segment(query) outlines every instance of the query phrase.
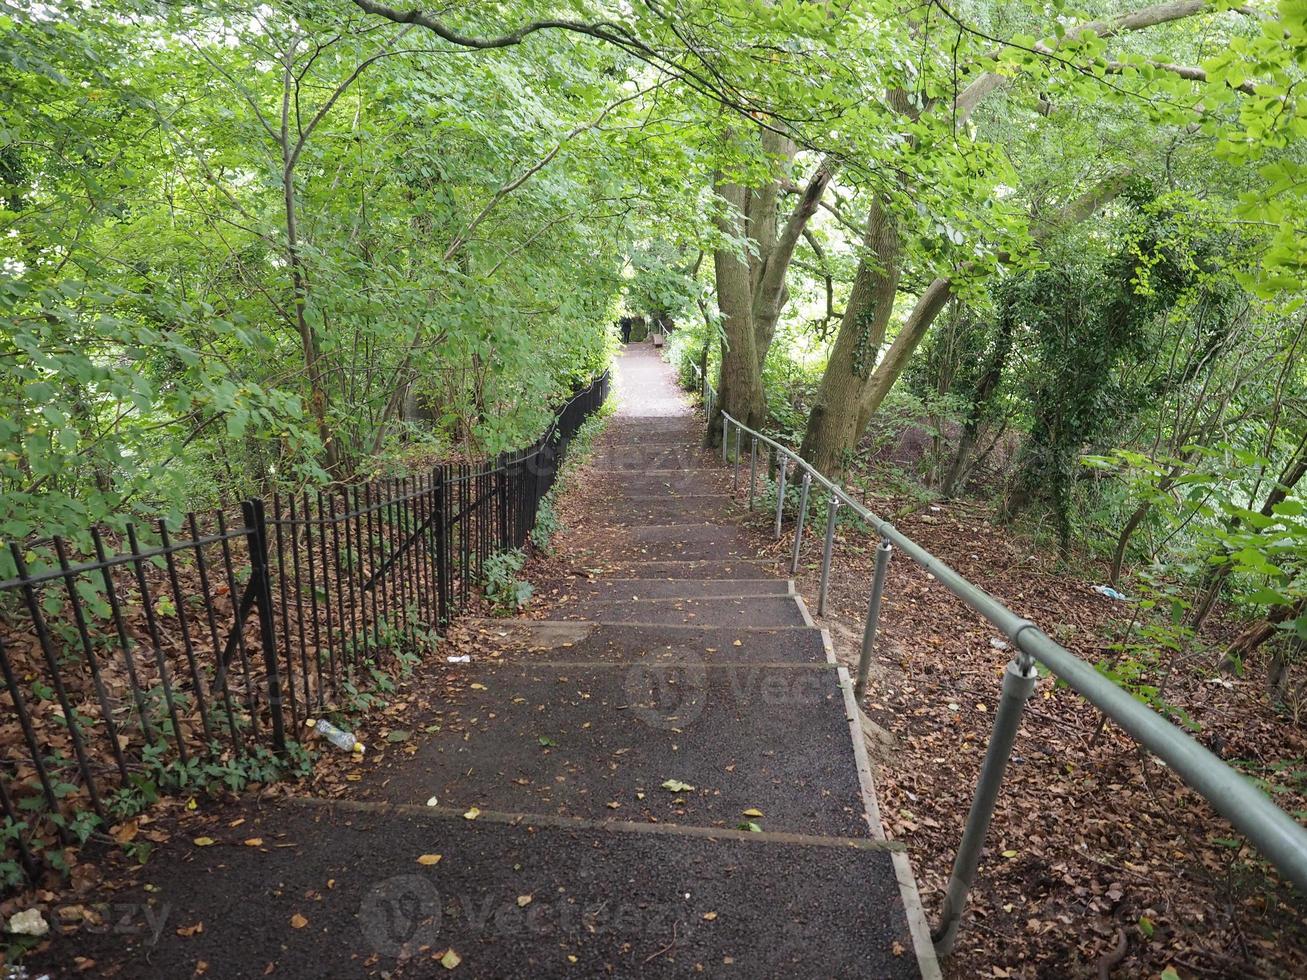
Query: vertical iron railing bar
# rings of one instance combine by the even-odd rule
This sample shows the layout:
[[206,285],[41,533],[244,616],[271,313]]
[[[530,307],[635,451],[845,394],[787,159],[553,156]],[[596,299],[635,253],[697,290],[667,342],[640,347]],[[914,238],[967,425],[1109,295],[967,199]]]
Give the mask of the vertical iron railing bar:
[[[223,535],[220,546],[228,588],[228,595],[232,604],[233,626],[237,652],[242,668],[246,698],[246,708],[249,716],[252,736],[257,739],[260,733],[257,687],[254,682],[244,636],[244,619],[240,611],[239,596],[229,541],[225,535],[226,521],[224,512],[220,509],[215,513],[219,528]],[[247,524],[245,531],[246,548],[253,568],[253,531]],[[230,665],[224,662],[219,664],[222,680],[221,686],[225,691],[228,687],[227,677]]]
[[[343,514],[337,516],[335,495],[328,493],[327,497],[331,505],[330,523],[333,549],[333,560],[338,612],[336,617],[339,631],[339,658],[345,673],[346,682],[353,684],[355,661],[354,634],[355,608],[353,592],[353,576],[344,574],[342,570],[341,524],[345,521],[345,544],[348,549],[348,523]],[[347,499],[341,502],[347,504]]]
[[[354,534],[354,545],[352,549],[350,574],[351,580],[364,574],[366,552],[364,547],[363,526],[364,518],[360,510],[359,489],[356,485],[352,490],[353,513],[351,518]],[[360,583],[358,593],[359,633],[357,642],[361,643],[361,658],[358,664],[360,668],[364,668],[370,657],[370,647],[369,639],[370,627],[367,607],[372,603],[372,622],[376,620],[375,597],[375,590],[370,590],[365,594]]]
[[173,733],[180,761],[185,764],[190,760],[178,714],[171,681],[162,649],[162,640],[155,615],[153,602],[144,570],[144,561],[139,559],[140,550],[134,523],[128,522],[126,528],[130,551],[137,560],[133,563],[147,629],[153,648],[154,657],[168,714],[173,727]]
[[[66,588],[85,659],[90,673],[111,748],[123,785],[129,783],[129,775],[107,691],[105,687],[83,608],[76,586],[75,575],[70,574],[65,579]],[[65,542],[61,536],[55,535],[52,540],[61,569],[66,572],[70,566]]]
[[416,637],[409,595],[413,584],[410,548],[399,554],[398,549],[408,538],[407,504],[404,498],[403,483],[400,479],[391,477],[390,481],[392,492],[392,539],[391,554],[397,556],[396,585],[400,595],[399,600],[406,645],[410,651],[416,650]]
[[165,562],[175,609],[175,614],[181,634],[184,654],[193,685],[196,704],[206,742],[212,742],[212,733],[204,690],[205,686],[199,671],[190,631],[186,602],[182,591],[169,536],[166,520],[160,518],[157,525],[161,544],[165,551]]
[[421,597],[420,612],[424,629],[429,633],[438,630],[437,617],[433,614],[432,553],[431,543],[433,530],[428,523],[430,502],[428,487],[429,474],[418,473],[413,479],[420,492],[416,498],[413,520],[414,533],[419,533],[419,540],[414,553]]
[[[311,673],[308,658],[307,636],[304,621],[304,604],[300,557],[299,524],[297,520],[297,495],[291,492],[288,496],[288,510],[292,522],[290,550],[294,590],[294,603],[296,611],[296,626],[303,680],[302,686],[304,711],[306,721],[310,714],[313,701],[311,693]],[[321,690],[321,668],[315,651],[314,659],[318,664],[317,675],[319,698]],[[306,512],[303,526],[305,533],[309,533],[310,524]]]
[[[284,530],[281,523],[282,515],[280,494],[273,493],[273,519],[271,527],[276,539],[275,545],[277,566],[276,573],[276,588],[280,599],[281,633],[285,653],[286,675],[284,692],[290,707],[292,731],[299,732],[298,704],[295,681],[295,666],[288,612],[289,590],[286,578],[284,552]],[[272,579],[270,574],[267,579],[271,588]]]
[[367,574],[372,580],[372,585],[369,591],[373,616],[373,637],[376,653],[377,666],[381,666],[383,654],[391,652],[388,640],[383,640],[383,629],[388,627],[386,616],[386,584],[384,578],[377,579],[376,575],[379,568],[377,527],[380,517],[373,504],[371,483],[364,483],[362,487],[365,512],[363,516],[366,536],[365,541],[366,546]]
[[[316,569],[318,562],[314,550],[312,498],[307,490],[302,493],[301,502],[304,516],[306,561],[309,583],[311,633],[313,644],[313,658],[317,680],[317,696],[315,708],[319,713],[326,705],[326,687],[323,676],[322,661],[323,648],[321,618],[330,619],[329,592],[325,578],[322,589],[324,610],[321,616],[318,605],[318,590]],[[320,548],[325,558],[325,544],[320,544]],[[332,675],[332,668],[328,668],[328,676]]]
[[251,564],[251,583],[259,613],[261,641],[263,650],[273,747],[277,753],[284,753],[286,748],[284,708],[278,665],[275,621],[276,617],[272,591],[266,517],[263,500],[256,498],[242,503],[242,512],[249,535]]
[[459,609],[464,609],[470,600],[471,556],[471,522],[470,518],[471,488],[469,484],[470,468],[466,463],[460,465],[460,474],[459,491],[461,515],[459,521],[460,561],[460,574]]
[[[29,749],[32,754],[32,760],[49,812],[53,815],[63,815],[59,800],[54,790],[37,735],[31,721],[31,717],[17,680],[4,643],[0,638],[0,669]],[[63,820],[56,823],[59,838],[66,843],[72,838]]]
[[[211,586],[202,546],[197,546],[195,551],[197,572],[199,577],[201,590],[205,598],[204,605],[212,651],[215,658],[221,657],[223,648],[219,636]],[[221,694],[229,731],[237,758],[243,757],[244,752],[243,740],[238,729],[229,688],[225,681],[225,671],[220,663],[214,663],[214,688]],[[192,540],[198,540],[198,522],[195,512],[187,512],[187,522]],[[223,676],[223,684],[216,683],[219,676]]]
[[448,551],[448,528],[446,520],[448,491],[446,484],[446,467],[442,465],[437,471],[433,491],[433,506],[438,516],[435,522],[437,538],[437,567],[439,602],[439,627],[443,630],[449,621],[450,613],[449,588],[450,578],[450,559]]
[[[410,615],[408,597],[410,577],[409,564],[405,555],[398,555],[398,563],[392,563],[392,593],[398,592],[398,614],[406,644],[410,651],[416,648],[415,637],[412,631],[412,619]],[[406,536],[405,530],[406,526],[405,505],[400,499],[400,482],[392,477],[389,481],[391,504],[388,514],[390,524],[389,551],[393,556],[399,546],[396,542],[403,542]]]
[[100,529],[95,527],[90,530],[96,557],[102,561],[101,570],[109,605],[131,690],[144,740],[153,745],[157,742],[132,653],[132,642],[127,632],[111,567],[105,560],[106,554]]

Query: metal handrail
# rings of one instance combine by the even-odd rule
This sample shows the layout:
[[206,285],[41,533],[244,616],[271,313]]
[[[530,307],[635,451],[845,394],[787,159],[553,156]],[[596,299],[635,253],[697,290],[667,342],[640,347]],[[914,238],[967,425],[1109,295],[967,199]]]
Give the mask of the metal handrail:
[[[1205,747],[1025,619],[870,510],[793,451],[722,411],[724,448],[728,443],[730,426],[736,427],[737,448],[744,432],[750,436],[755,453],[759,442],[777,451],[783,479],[788,459],[804,474],[794,553],[794,569],[798,565],[799,536],[806,519],[807,490],[813,481],[830,492],[830,505],[820,588],[822,608],[825,604],[836,508],[849,505],[881,537],[860,659],[857,692],[859,703],[865,687],[890,551],[897,547],[970,608],[991,623],[1010,641],[1016,652],[1006,671],[992,734],[934,938],[937,952],[946,956],[952,947],[1023,709],[1037,679],[1033,664],[1037,661],[1101,711],[1168,766],[1251,841],[1279,872],[1307,895],[1307,830],[1278,806],[1261,789]],[[696,364],[705,403],[717,404],[717,393]],[[778,495],[776,537],[780,535],[785,495]]]

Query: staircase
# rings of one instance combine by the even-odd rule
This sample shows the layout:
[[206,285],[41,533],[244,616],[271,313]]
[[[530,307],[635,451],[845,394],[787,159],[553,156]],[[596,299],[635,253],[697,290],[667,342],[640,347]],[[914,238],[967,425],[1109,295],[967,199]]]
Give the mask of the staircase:
[[938,976],[902,845],[884,839],[847,675],[789,581],[759,556],[758,538],[739,527],[721,461],[700,448],[702,429],[652,350],[631,347],[620,360],[619,411],[601,437],[570,504],[579,515],[560,542],[559,579],[539,584],[527,616],[465,623],[477,642],[471,663],[431,666],[447,690],[430,716],[403,721],[415,732],[412,752],[385,752],[345,800],[299,799],[242,808],[229,839],[202,849],[177,844],[143,870],[136,900],[166,903],[169,918],[154,944],[147,935],[90,937],[62,953],[120,962],[123,976],[210,976],[353,976],[584,977],[588,976],[893,977]]

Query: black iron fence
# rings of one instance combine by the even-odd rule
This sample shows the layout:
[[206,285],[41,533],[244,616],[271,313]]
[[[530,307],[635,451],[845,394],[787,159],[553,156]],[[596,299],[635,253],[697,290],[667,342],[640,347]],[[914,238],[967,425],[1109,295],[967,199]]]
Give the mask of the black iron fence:
[[405,662],[432,650],[440,628],[468,604],[492,554],[524,545],[572,437],[609,394],[606,373],[566,403],[546,433],[529,448],[472,464],[443,465],[417,475],[242,502],[240,506],[114,530],[92,528],[78,545],[62,538],[8,545],[16,574],[0,583],[0,662],[8,705],[0,716],[0,884],[35,881],[60,845],[81,843],[92,830],[116,824],[159,789],[158,772],[178,789],[202,785],[252,756],[284,753],[306,719],[350,704]]

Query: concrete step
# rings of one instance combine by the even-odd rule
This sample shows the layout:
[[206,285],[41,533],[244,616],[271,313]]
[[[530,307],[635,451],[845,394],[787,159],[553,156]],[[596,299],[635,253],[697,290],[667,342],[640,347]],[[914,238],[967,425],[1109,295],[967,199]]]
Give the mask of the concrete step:
[[[526,978],[744,976],[913,978],[917,968],[895,877],[896,845],[880,841],[791,838],[718,831],[713,835],[492,813],[470,821],[451,811],[292,800],[228,812],[245,820],[210,847],[197,850],[183,834],[157,849],[140,876],[147,882],[114,894],[114,903],[137,912],[132,929],[83,929],[75,941],[54,942],[28,962],[34,975],[81,976],[74,955],[94,962],[96,975],[164,978],[193,977],[201,961],[210,976],[301,980],[365,976]],[[157,932],[138,919],[143,908],[163,909],[167,920]],[[449,972],[438,961],[452,948],[462,963]],[[438,864],[421,866],[419,855],[441,854]],[[241,846],[253,836],[265,840],[264,847]],[[306,921],[292,929],[293,915]]]
[[776,563],[752,559],[709,559],[693,561],[677,560],[664,561],[643,559],[631,561],[609,560],[585,560],[581,557],[569,556],[573,569],[590,577],[660,579],[671,581],[769,577],[779,575],[779,567]]
[[830,663],[826,639],[821,630],[806,627],[726,628],[704,624],[695,626],[610,624],[564,620],[484,619],[467,622],[466,628],[472,632],[481,651],[472,655],[475,663],[484,658],[504,662],[555,662],[766,663]]
[[736,520],[742,512],[740,506],[725,495],[715,494],[670,497],[660,496],[641,498],[623,495],[589,506],[586,511],[586,522],[601,525],[696,523],[726,523]]
[[629,446],[605,448],[594,453],[589,462],[592,468],[599,471],[640,473],[676,470],[694,470],[714,468],[715,458],[712,453],[702,448],[677,444],[654,446]]
[[613,440],[647,444],[651,441],[681,440],[690,443],[703,442],[707,424],[697,416],[688,415],[669,418],[613,418],[605,428],[601,438],[605,440]]
[[620,536],[610,533],[592,534],[577,531],[569,537],[568,550],[571,556],[585,556],[584,560],[593,561],[744,559],[757,554],[759,542],[757,536],[734,527],[711,524],[683,524],[679,525],[647,525],[624,528]]
[[[387,748],[359,789],[362,798],[417,805],[435,796],[442,805],[577,817],[731,828],[750,819],[743,811],[757,808],[764,816],[751,818],[765,830],[850,837],[870,836],[843,690],[836,669],[829,664],[713,665],[689,661],[672,664],[577,665],[475,663],[457,669],[463,680],[447,682],[438,715],[406,721],[417,732],[439,724],[439,731],[413,737],[414,754]],[[662,785],[672,779],[695,788],[671,791]]]
[[749,627],[813,626],[799,596],[784,595],[780,596],[722,596],[702,598],[634,598],[587,600],[556,606],[550,614],[556,618],[587,620],[604,623],[639,623],[655,625],[695,625],[706,624],[726,628]]
[[596,491],[595,495],[607,499],[622,497],[651,497],[723,495],[730,486],[729,477],[725,470],[713,468],[653,472],[648,470],[635,473],[594,468],[589,471],[588,479]]
[[573,603],[589,599],[611,600],[620,599],[702,598],[716,596],[777,596],[794,594],[792,581],[785,579],[773,578],[705,580],[691,579],[669,580],[631,578],[627,579],[575,577],[567,580],[557,580],[536,584],[532,604],[547,603],[555,607],[562,603]]

